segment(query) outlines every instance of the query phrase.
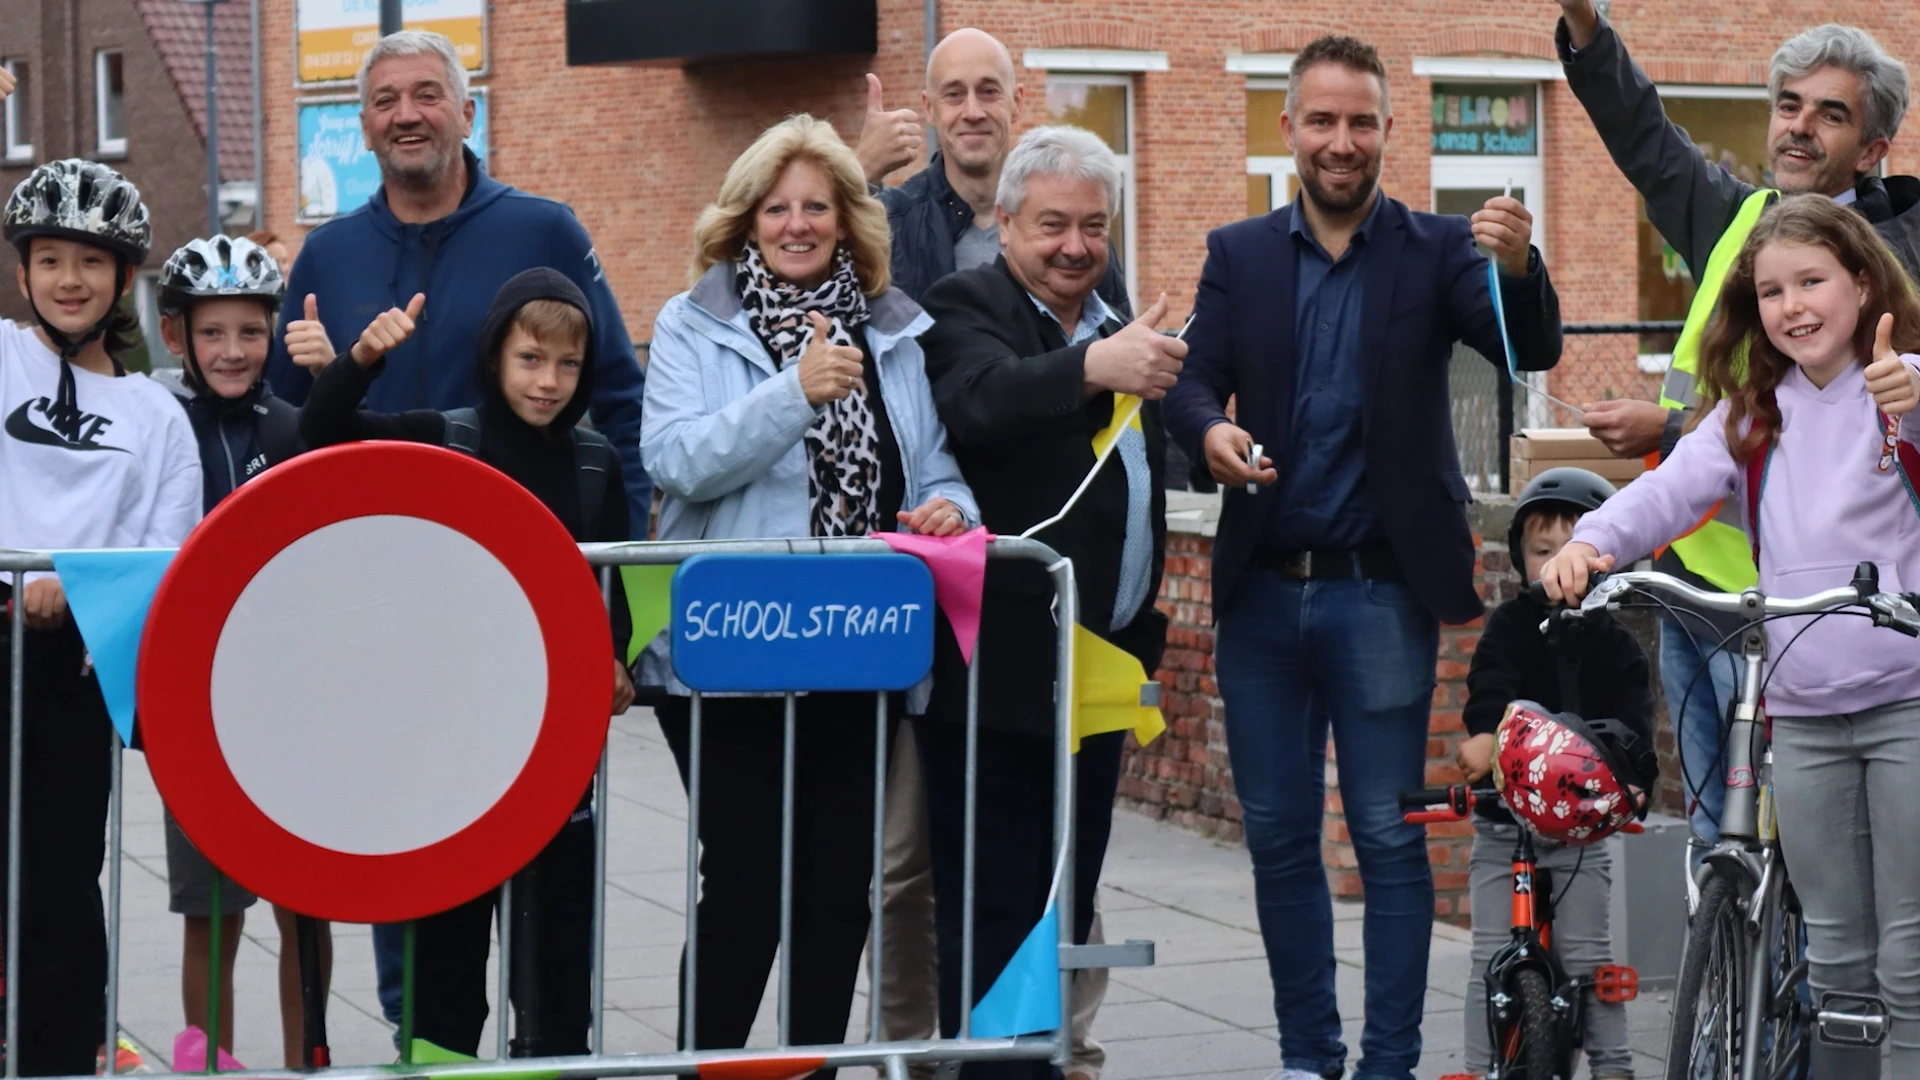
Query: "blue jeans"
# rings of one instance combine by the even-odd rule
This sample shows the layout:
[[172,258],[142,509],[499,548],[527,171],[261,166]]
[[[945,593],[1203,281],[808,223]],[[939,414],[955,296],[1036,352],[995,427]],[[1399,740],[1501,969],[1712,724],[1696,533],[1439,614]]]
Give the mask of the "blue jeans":
[[1434,898],[1423,827],[1404,823],[1396,796],[1424,786],[1427,737],[1438,645],[1438,623],[1404,584],[1379,581],[1292,581],[1268,569],[1251,569],[1218,623],[1216,660],[1229,752],[1255,877],[1257,911],[1269,963],[1284,1067],[1337,1076],[1347,1057],[1336,996],[1331,899],[1322,855],[1327,735],[1335,740],[1341,800],[1365,892],[1365,1020],[1357,1078],[1410,1080],[1418,1063]]
[[1726,764],[1721,734],[1722,722],[1736,693],[1737,657],[1717,648],[1716,634],[1706,627],[1662,617],[1660,641],[1660,673],[1683,767],[1682,788],[1693,833],[1709,845],[1719,840],[1718,820],[1724,806]]
[[395,1047],[399,1048],[400,1035],[398,1029],[402,1023],[404,960],[404,923],[372,925],[372,937],[376,966],[378,997],[384,1017],[396,1028],[393,1037]]

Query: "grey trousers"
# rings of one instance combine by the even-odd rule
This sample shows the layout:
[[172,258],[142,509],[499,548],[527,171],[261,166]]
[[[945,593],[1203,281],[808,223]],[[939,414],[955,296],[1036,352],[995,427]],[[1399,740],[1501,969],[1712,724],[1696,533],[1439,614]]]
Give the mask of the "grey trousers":
[[[1913,845],[1920,832],[1920,701],[1906,701],[1854,714],[1828,717],[1777,717],[1773,718],[1774,781],[1782,849],[1805,915],[1810,982],[1816,1004],[1826,991],[1874,995],[1884,999],[1891,1015],[1891,1070],[1894,1078],[1920,1077],[1920,856]],[[1812,1076],[1879,1077],[1880,1051],[1833,1047],[1815,1042]]]
[[[1472,972],[1466,993],[1465,1022],[1466,1067],[1482,1075],[1492,1061],[1484,978],[1493,955],[1511,939],[1512,855],[1517,837],[1516,826],[1477,820],[1470,864],[1472,927]],[[1597,968],[1612,962],[1610,923],[1611,862],[1605,844],[1573,849],[1536,844],[1537,865],[1551,871],[1555,916],[1552,932],[1552,950],[1570,977],[1588,976]],[[1633,1071],[1625,1005],[1602,1003],[1589,990],[1582,1007],[1584,1048],[1591,1076],[1598,1078],[1632,1077]]]

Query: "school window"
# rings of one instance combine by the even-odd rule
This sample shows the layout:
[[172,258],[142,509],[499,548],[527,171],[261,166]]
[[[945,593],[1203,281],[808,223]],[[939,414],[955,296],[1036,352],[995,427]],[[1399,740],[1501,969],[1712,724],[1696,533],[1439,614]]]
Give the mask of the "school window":
[[115,50],[102,50],[95,54],[95,87],[97,150],[102,154],[124,154],[128,150],[124,118],[124,77],[122,52]]
[[15,88],[4,104],[4,114],[0,118],[0,126],[4,127],[3,160],[9,163],[31,162],[34,156],[34,148],[28,126],[31,115],[30,103],[32,89],[30,80],[31,66],[27,59],[8,59],[0,64],[15,79]]
[[[1767,166],[1766,137],[1771,111],[1764,89],[1756,87],[1661,87],[1668,118],[1685,130],[1708,161],[1749,184],[1765,186],[1772,182]],[[1638,200],[1637,272],[1638,318],[1649,321],[1685,320],[1695,292],[1693,270],[1650,224],[1643,200]],[[1676,335],[1643,335],[1639,347],[1642,371],[1665,371]],[[1707,252],[1695,254],[1703,262]]]
[[1299,189],[1299,182],[1281,125],[1281,118],[1285,110],[1287,81],[1283,78],[1248,78],[1245,96],[1247,200],[1247,215],[1260,216],[1291,203]]
[[1125,270],[1129,296],[1135,295],[1136,267],[1134,237],[1128,223],[1135,217],[1135,171],[1133,151],[1133,81],[1129,75],[1053,74],[1048,75],[1046,109],[1050,122],[1084,128],[1101,137],[1118,158],[1122,172],[1121,212],[1110,222],[1110,248],[1120,254]]

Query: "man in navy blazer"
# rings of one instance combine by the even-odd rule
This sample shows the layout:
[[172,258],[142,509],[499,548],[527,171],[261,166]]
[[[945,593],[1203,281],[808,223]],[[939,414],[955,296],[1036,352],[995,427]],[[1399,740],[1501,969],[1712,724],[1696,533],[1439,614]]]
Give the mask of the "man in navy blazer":
[[1558,302],[1530,240],[1531,220],[1518,200],[1496,197],[1471,220],[1416,212],[1379,192],[1378,175],[1392,121],[1384,69],[1373,48],[1349,37],[1324,37],[1296,56],[1283,125],[1302,185],[1293,206],[1213,231],[1199,287],[1185,368],[1163,404],[1171,437],[1227,489],[1213,559],[1217,678],[1274,989],[1284,1080],[1343,1076],[1347,1052],[1336,998],[1331,902],[1321,854],[1327,733],[1334,737],[1342,804],[1365,890],[1366,1017],[1356,1078],[1411,1080],[1418,1058],[1434,895],[1422,828],[1401,821],[1397,793],[1422,787],[1440,622],[1468,622],[1483,611],[1473,583],[1474,545],[1463,507],[1470,497],[1452,439],[1447,367],[1456,340],[1507,363],[1484,244],[1499,264],[1499,294],[1517,368],[1546,370],[1561,356]]

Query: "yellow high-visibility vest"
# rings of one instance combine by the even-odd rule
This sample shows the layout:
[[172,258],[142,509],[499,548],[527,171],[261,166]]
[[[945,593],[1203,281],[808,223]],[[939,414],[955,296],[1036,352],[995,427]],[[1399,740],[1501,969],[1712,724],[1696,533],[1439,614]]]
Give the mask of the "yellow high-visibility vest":
[[[1701,343],[1727,274],[1766,207],[1774,201],[1778,193],[1766,188],[1752,193],[1742,204],[1733,221],[1717,241],[1696,283],[1697,289],[1662,386],[1659,404],[1670,409],[1697,408],[1701,402],[1696,384]],[[1724,499],[1703,521],[1670,545],[1688,569],[1723,591],[1738,592],[1757,584],[1757,573],[1738,507]]]

